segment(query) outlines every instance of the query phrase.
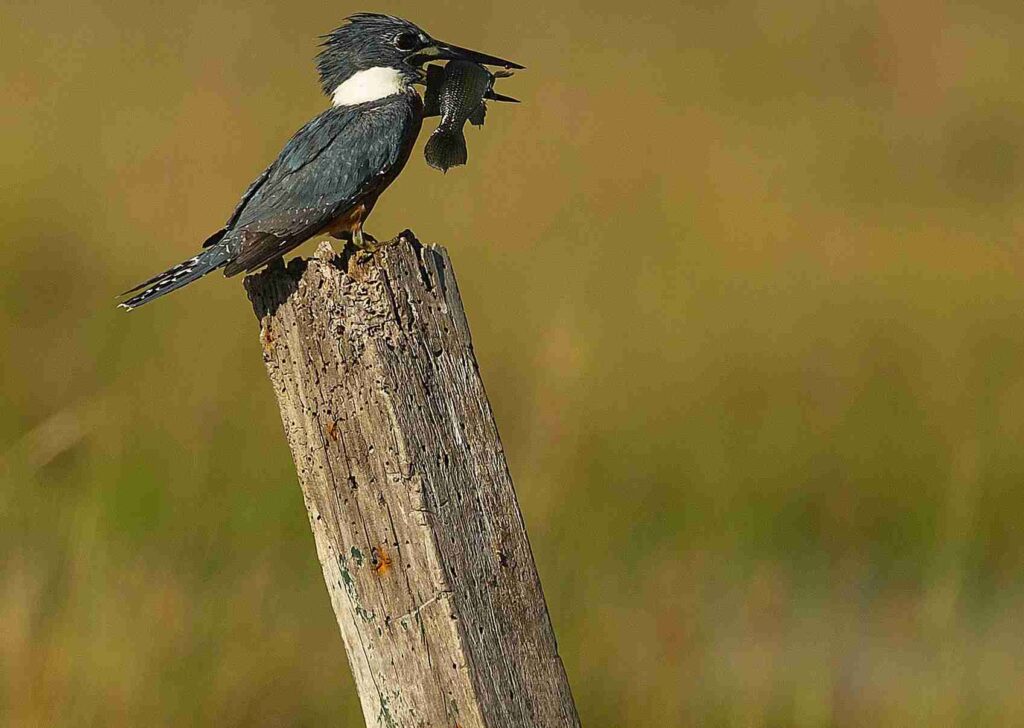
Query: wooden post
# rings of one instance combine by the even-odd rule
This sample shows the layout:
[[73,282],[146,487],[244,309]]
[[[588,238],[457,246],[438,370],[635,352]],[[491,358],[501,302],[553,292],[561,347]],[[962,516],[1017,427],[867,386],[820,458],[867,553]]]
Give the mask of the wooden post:
[[245,279],[260,324],[264,356],[295,462],[327,587],[345,644],[367,725],[384,728],[546,728],[580,726],[494,420],[481,381],[451,263],[443,247],[422,247],[408,231],[393,244],[372,255],[360,252],[345,260],[324,243],[312,259],[270,269]]

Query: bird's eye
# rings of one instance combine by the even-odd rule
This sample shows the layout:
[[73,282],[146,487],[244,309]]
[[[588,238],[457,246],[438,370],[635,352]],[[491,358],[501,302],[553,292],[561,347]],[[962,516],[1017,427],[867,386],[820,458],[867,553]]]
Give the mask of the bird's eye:
[[419,45],[419,39],[418,34],[411,32],[405,32],[397,35],[394,42],[396,48],[402,52],[415,50]]

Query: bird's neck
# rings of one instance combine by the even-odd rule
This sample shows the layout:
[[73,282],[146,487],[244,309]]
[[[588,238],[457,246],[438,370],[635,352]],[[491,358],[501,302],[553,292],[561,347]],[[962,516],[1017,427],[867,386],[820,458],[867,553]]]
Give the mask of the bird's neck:
[[410,81],[404,73],[398,69],[390,67],[373,67],[355,73],[336,87],[331,95],[333,106],[338,107],[351,106],[378,100],[393,95],[406,92],[410,87]]

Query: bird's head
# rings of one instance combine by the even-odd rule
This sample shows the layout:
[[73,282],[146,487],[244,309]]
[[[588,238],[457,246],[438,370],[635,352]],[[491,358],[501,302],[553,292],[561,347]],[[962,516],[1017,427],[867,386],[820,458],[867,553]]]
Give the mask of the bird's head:
[[404,91],[413,83],[423,81],[423,65],[432,61],[460,59],[512,69],[523,68],[516,63],[435,40],[415,24],[397,17],[371,13],[361,13],[348,17],[346,23],[325,36],[317,62],[322,88],[331,97],[336,106],[351,105],[371,101]]

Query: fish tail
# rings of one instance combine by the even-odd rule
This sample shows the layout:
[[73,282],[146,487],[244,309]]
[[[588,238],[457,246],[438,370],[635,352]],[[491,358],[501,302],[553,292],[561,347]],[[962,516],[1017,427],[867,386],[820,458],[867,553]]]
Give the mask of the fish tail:
[[461,125],[457,127],[449,127],[439,126],[430,136],[424,150],[426,160],[430,166],[445,172],[453,166],[465,165],[468,157],[466,141]]

